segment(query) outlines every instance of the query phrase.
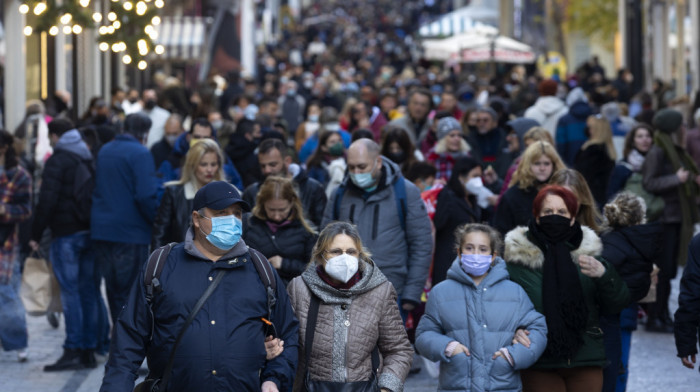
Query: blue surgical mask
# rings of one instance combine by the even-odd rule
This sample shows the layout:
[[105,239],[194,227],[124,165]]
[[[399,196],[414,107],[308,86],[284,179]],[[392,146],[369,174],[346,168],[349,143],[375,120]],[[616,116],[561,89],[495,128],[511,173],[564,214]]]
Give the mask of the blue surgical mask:
[[201,233],[206,235],[206,239],[214,246],[222,250],[227,251],[233,248],[240,240],[242,233],[242,221],[233,215],[229,215],[227,216],[216,217],[210,218],[202,215],[202,217],[211,221],[212,225],[211,233],[207,235],[200,229]]
[[482,276],[487,273],[491,265],[492,259],[492,255],[466,254],[461,254],[460,262],[463,270],[469,275],[477,277]]
[[353,183],[360,188],[364,190],[368,190],[373,185],[374,181],[372,177],[372,173],[376,165],[376,160],[374,164],[371,171],[364,173],[350,173],[350,177]]

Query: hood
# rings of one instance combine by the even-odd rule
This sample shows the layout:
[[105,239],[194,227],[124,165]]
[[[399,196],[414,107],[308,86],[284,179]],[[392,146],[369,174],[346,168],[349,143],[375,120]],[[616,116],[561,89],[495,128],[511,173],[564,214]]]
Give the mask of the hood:
[[566,101],[566,105],[569,107],[578,102],[588,103],[588,99],[585,94],[585,93],[582,88],[578,87],[577,87],[572,90],[571,90],[567,96]]
[[77,155],[83,159],[92,159],[92,155],[86,143],[82,139],[80,132],[76,129],[72,129],[64,133],[59,139],[55,146],[55,150],[62,150],[67,151],[73,153]]
[[179,156],[185,156],[189,149],[189,142],[188,142],[186,137],[188,133],[184,132],[180,135],[179,135],[174,144],[173,149],[174,154],[178,155]]
[[522,153],[525,148],[523,137],[526,132],[533,127],[540,126],[539,122],[533,119],[532,118],[521,118],[517,118],[513,120],[507,122],[506,125],[511,128],[516,132],[519,141],[520,151],[518,152]]
[[637,250],[638,249],[646,255],[649,255],[651,259],[656,259],[661,248],[661,236],[663,232],[663,225],[656,223],[658,224],[648,224],[625,227],[612,232],[611,235],[617,232],[624,235],[626,242],[631,242]]
[[[530,240],[527,234],[529,228],[521,226],[507,233],[505,240],[505,249],[504,256],[508,263],[515,264],[520,264],[532,269],[539,269],[543,266],[544,260],[544,255],[539,247]],[[583,238],[580,247],[571,252],[572,260],[575,264],[578,264],[578,255],[599,256],[602,252],[602,242],[595,232],[591,229],[585,226],[581,226],[583,233]]]
[[585,121],[589,116],[593,114],[593,110],[587,102],[579,101],[571,105],[569,109],[569,113],[578,120]]
[[548,117],[560,111],[566,107],[565,103],[560,99],[554,96],[545,96],[543,97],[539,97],[533,106],[535,108],[543,113]]
[[360,269],[362,272],[362,279],[349,289],[343,290],[333,288],[319,277],[316,271],[317,263],[312,261],[301,275],[303,280],[307,285],[309,289],[325,303],[330,304],[350,304],[353,297],[367,292],[377,287],[388,280],[371,259],[367,261],[360,259]]
[[[495,263],[488,272],[488,274],[480,284],[483,287],[490,287],[503,280],[509,280],[509,275],[505,266],[505,261],[499,257],[495,257]],[[459,256],[457,256],[451,266],[447,273],[447,278],[471,287],[475,287],[472,277],[463,270],[461,266]]]

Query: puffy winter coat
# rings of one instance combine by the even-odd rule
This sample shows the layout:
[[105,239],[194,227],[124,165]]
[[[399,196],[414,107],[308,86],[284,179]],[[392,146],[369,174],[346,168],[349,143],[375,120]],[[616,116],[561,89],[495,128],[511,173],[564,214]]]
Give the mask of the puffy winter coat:
[[[440,374],[438,391],[520,391],[522,388],[518,371],[530,367],[545,350],[547,329],[544,316],[536,311],[526,293],[519,285],[509,280],[504,260],[497,258],[495,265],[477,287],[470,276],[464,272],[457,258],[448,272],[448,279],[433,288],[426,306],[426,311],[417,327],[416,348],[420,354],[433,361],[440,361]],[[461,353],[451,357],[445,356],[445,350],[450,341],[457,341],[470,349],[470,356]],[[511,344],[517,328],[524,328],[530,331],[531,346],[527,348],[520,344]],[[514,361],[513,367],[502,357],[491,359],[494,353],[503,347],[507,348]]]
[[243,238],[247,244],[260,252],[268,258],[275,256],[282,256],[282,267],[276,270],[286,285],[293,278],[300,275],[306,268],[311,258],[311,252],[318,236],[306,230],[300,221],[296,220],[287,225],[279,227],[276,233],[272,232],[266,222],[252,215],[244,217]]
[[334,220],[347,221],[357,225],[363,243],[371,252],[376,263],[395,288],[402,299],[419,303],[428,273],[433,250],[431,226],[424,203],[420,197],[420,190],[409,181],[404,179],[406,192],[405,232],[402,228],[399,216],[393,183],[400,178],[400,167],[386,158],[382,157],[383,161],[382,172],[377,189],[369,194],[354,185],[347,175],[343,182],[346,189],[340,206],[338,217],[334,219],[334,206],[337,193],[333,194],[326,206],[322,227]]
[[[533,368],[569,368],[587,366],[604,366],[606,362],[602,331],[599,326],[599,314],[617,314],[629,303],[630,295],[625,284],[611,265],[604,260],[599,259],[607,269],[601,278],[589,278],[581,273],[578,264],[578,255],[600,256],[602,249],[601,239],[590,228],[583,226],[583,239],[578,248],[571,250],[572,261],[577,265],[584,297],[588,310],[586,329],[582,334],[583,344],[575,356],[567,361],[549,357],[544,353]],[[527,293],[537,311],[543,313],[542,287],[544,255],[538,246],[534,244],[530,238],[526,227],[518,227],[507,234],[505,240],[505,257],[511,280],[521,285]]]
[[[380,388],[386,388],[393,392],[401,391],[412,362],[413,352],[399,313],[396,293],[391,284],[373,262],[361,261],[362,279],[348,290],[338,290],[325,283],[316,272],[317,263],[311,263],[302,276],[293,279],[287,288],[292,305],[299,321],[299,364],[296,375],[294,391],[300,391],[308,365],[311,380],[347,382],[369,380],[371,373],[371,354],[377,344],[382,360],[378,380]],[[309,308],[312,292],[321,302],[318,313],[310,365],[305,363],[305,338]]]

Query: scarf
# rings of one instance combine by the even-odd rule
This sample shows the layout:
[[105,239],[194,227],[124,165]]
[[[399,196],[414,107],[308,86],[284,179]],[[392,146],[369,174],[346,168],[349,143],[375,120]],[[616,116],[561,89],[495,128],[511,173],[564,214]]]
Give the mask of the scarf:
[[266,220],[265,222],[268,227],[273,234],[275,234],[279,229],[280,228],[288,225],[292,223],[292,221],[288,219],[281,222],[275,222],[270,220]]
[[541,249],[544,255],[542,290],[543,309],[548,329],[548,342],[545,351],[546,355],[563,360],[572,359],[583,344],[583,335],[588,317],[588,310],[585,302],[576,264],[572,261],[571,250],[576,249],[580,246],[583,236],[580,224],[578,222],[554,235],[545,232],[532,218],[529,224],[529,234],[534,239],[534,243]]
[[627,161],[630,165],[633,172],[638,173],[641,171],[641,168],[645,159],[645,155],[640,152],[636,149],[633,149],[627,157]]
[[680,238],[680,248],[678,254],[678,261],[682,265],[686,262],[687,258],[688,247],[693,235],[693,227],[694,223],[700,221],[700,214],[696,203],[698,195],[698,187],[694,179],[700,172],[692,159],[685,150],[675,145],[671,139],[669,134],[661,132],[655,132],[654,137],[654,143],[662,149],[672,165],[675,172],[682,167],[689,171],[690,175],[687,181],[679,186],[678,189],[682,220]]
[[356,283],[360,281],[362,277],[362,272],[360,268],[350,279],[347,283],[335,283],[331,277],[327,274],[323,266],[319,265],[316,267],[316,271],[319,277],[326,283],[332,287],[339,290],[348,290],[353,287]]

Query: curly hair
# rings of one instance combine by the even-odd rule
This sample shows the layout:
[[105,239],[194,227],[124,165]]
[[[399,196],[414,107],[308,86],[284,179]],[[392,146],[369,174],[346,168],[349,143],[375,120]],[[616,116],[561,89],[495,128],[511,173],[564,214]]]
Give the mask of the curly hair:
[[606,226],[611,229],[615,229],[637,225],[646,223],[646,205],[644,200],[633,193],[625,191],[617,194],[615,198],[605,205],[603,209],[603,213],[606,220]]
[[459,226],[455,231],[455,251],[459,256],[467,234],[474,232],[480,232],[486,234],[489,238],[492,254],[497,256],[502,254],[503,245],[503,241],[499,232],[489,225],[477,223],[472,223]]

